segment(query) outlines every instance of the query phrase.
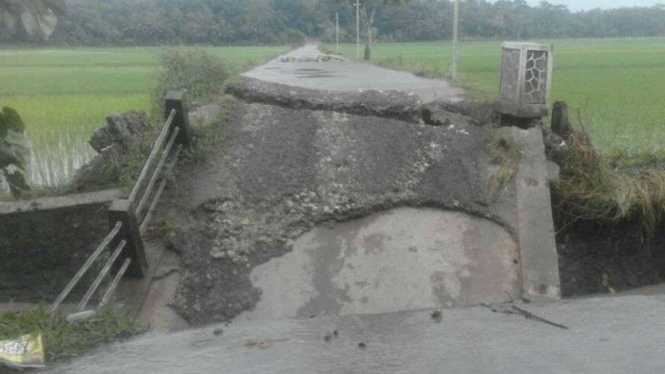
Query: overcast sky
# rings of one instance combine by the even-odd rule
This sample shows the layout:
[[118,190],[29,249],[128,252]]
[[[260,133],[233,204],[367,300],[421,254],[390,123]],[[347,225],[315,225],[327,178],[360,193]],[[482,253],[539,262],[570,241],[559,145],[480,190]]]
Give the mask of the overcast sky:
[[[644,6],[650,7],[658,3],[665,3],[665,0],[549,0],[550,3],[557,4],[563,4],[568,6],[568,8],[574,11],[591,9],[596,8],[614,8],[621,7]],[[530,4],[535,5],[539,4],[541,0],[527,0]]]

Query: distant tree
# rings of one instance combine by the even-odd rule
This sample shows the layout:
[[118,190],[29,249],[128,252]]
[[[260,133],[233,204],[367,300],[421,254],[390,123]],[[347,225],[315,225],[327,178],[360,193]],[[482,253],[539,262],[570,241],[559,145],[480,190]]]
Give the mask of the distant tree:
[[[191,43],[196,44],[283,44],[300,40],[305,36],[331,41],[336,38],[335,15],[339,14],[340,34],[343,41],[355,40],[355,0],[66,0],[67,18],[60,17],[64,12],[65,0],[0,0],[0,44],[51,39],[72,45],[147,45]],[[665,6],[600,9],[572,13],[568,8],[545,1],[532,7],[526,0],[460,0],[461,22],[461,34],[467,39],[549,39],[553,38],[665,36]],[[370,59],[372,45],[375,40],[405,41],[450,39],[452,32],[452,3],[448,0],[359,0],[362,5],[361,11],[363,34],[366,39],[366,58]],[[57,20],[57,29],[50,37]]]
[[369,61],[371,58],[371,50],[373,43],[373,39],[374,22],[377,11],[381,6],[388,5],[402,5],[410,2],[412,0],[339,0],[355,4],[358,2],[362,5],[361,12],[363,23],[366,29],[366,40],[364,58]]
[[0,23],[11,32],[20,32],[28,39],[40,41],[47,41],[53,33],[58,22],[58,17],[64,15],[65,11],[65,0],[0,0]]

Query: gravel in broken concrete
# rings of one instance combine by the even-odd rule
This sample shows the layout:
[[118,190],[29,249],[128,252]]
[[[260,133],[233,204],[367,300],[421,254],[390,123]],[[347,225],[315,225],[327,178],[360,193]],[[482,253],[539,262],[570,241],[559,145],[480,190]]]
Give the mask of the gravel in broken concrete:
[[[173,193],[189,200],[191,212],[180,221],[189,222],[179,233],[173,244],[182,257],[186,268],[177,294],[175,308],[190,322],[197,324],[229,320],[257,304],[261,291],[252,286],[249,276],[252,268],[289,251],[294,240],[319,223],[342,221],[401,206],[423,206],[459,210],[485,216],[490,214],[483,180],[485,149],[484,139],[487,128],[453,118],[446,126],[435,127],[374,116],[363,116],[327,110],[293,109],[286,102],[280,106],[238,101],[234,129],[229,141],[215,150],[208,160],[199,167],[181,171],[179,190]],[[321,103],[331,96],[323,94],[310,96],[306,103]],[[367,97],[382,96],[388,101],[377,103],[390,108],[391,96],[370,92]],[[261,82],[253,82],[254,86],[261,90]]]
[[224,88],[225,92],[251,103],[261,103],[281,106],[294,109],[306,109],[324,111],[329,111],[366,116],[373,116],[397,119],[403,121],[438,126],[449,126],[453,124],[468,124],[483,125],[494,121],[496,114],[496,103],[490,102],[452,101],[438,100],[425,103],[416,94],[392,90],[364,90],[360,89],[352,91],[318,90],[307,88],[296,87],[244,77],[239,77],[227,83]]
[[393,118],[411,122],[417,122],[421,121],[420,107],[422,103],[418,95],[395,91],[360,90],[352,91],[332,91],[293,87],[282,84],[267,82],[252,78],[240,77],[225,85],[225,92],[231,94],[248,102],[254,102],[281,106],[296,109],[322,110],[366,116],[373,116]]

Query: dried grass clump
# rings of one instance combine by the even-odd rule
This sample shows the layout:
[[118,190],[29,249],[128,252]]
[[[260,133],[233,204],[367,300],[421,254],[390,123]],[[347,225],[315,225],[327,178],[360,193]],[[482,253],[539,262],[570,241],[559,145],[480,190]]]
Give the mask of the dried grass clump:
[[641,222],[645,239],[653,238],[662,221],[665,208],[665,171],[650,165],[636,166],[634,159],[621,156],[605,157],[596,151],[586,131],[573,131],[566,138],[567,145],[561,164],[561,179],[559,183],[559,191],[562,198],[558,211],[563,224],[567,226],[581,220],[615,223],[626,220],[637,220]]
[[521,154],[522,145],[517,140],[499,136],[496,131],[492,131],[488,139],[488,144],[491,167],[490,175],[487,188],[487,198],[490,202],[496,199],[504,188],[516,175]]

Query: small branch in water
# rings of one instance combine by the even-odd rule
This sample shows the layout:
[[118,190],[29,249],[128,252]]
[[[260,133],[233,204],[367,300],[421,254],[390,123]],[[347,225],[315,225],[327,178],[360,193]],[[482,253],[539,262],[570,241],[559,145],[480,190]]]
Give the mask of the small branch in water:
[[556,323],[535,315],[525,310],[514,305],[512,305],[512,309],[516,311],[517,313],[515,314],[520,314],[524,316],[525,318],[547,324],[561,329],[568,330],[569,330],[569,327]]
[[514,315],[516,314],[524,316],[527,319],[532,320],[550,325],[565,330],[570,330],[567,326],[550,321],[541,317],[537,316],[530,312],[519,307],[514,304],[514,300],[511,294],[506,291],[511,300],[510,302],[502,304],[495,306],[485,303],[481,304],[483,306],[489,308],[492,312],[497,313],[507,314]]

